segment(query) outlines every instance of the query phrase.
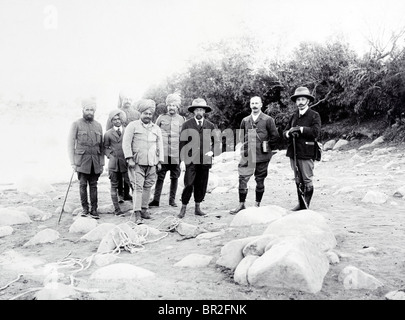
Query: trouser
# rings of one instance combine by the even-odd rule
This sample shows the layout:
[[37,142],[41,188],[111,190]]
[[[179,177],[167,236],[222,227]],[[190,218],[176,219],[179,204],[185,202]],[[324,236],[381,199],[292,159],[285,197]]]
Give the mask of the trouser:
[[133,191],[133,211],[139,211],[143,208],[148,208],[148,204],[151,192],[151,187],[155,184],[156,180],[156,166],[147,166],[135,164],[135,168],[128,168],[128,173],[131,184]]
[[[314,160],[310,159],[296,159],[297,163],[298,171],[298,176],[296,179],[296,184],[300,184],[306,187],[313,187],[313,176],[314,164]],[[294,158],[290,158],[290,163],[292,170],[295,170],[294,162]]]
[[208,182],[209,174],[209,170],[211,166],[200,164],[195,164],[191,163],[191,164],[186,165],[186,169],[184,177],[184,188],[181,197],[181,201],[184,206],[188,204],[192,194],[194,191],[194,200],[197,204],[203,201],[206,193]]
[[248,166],[248,162],[241,163],[238,165],[239,183],[239,202],[245,202],[248,191],[248,183],[252,175],[255,175],[256,186],[255,190],[256,194],[256,201],[261,202],[263,195],[265,190],[264,181],[268,174],[268,166],[270,161],[266,161],[264,162],[260,162],[256,163],[254,167]]
[[117,185],[118,195],[123,196],[127,196],[129,193],[130,195],[130,190],[131,184],[128,176],[128,172],[117,172],[118,176],[117,177]]
[[78,171],[79,187],[81,204],[83,209],[88,210],[89,208],[88,199],[87,186],[89,186],[90,194],[90,198],[91,210],[97,210],[98,204],[98,198],[97,185],[100,174],[95,174],[93,165],[90,174],[83,173]]
[[180,165],[176,163],[171,163],[171,157],[168,157],[168,164],[162,164],[162,168],[157,174],[157,179],[155,187],[154,197],[154,201],[159,202],[165,178],[167,171],[170,171],[170,180],[171,178],[169,200],[170,202],[175,201],[176,192],[177,192],[178,179],[181,173]]

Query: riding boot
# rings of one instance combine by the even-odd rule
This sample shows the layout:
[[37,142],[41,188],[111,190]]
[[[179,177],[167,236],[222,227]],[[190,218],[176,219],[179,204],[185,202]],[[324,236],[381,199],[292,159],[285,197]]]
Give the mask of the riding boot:
[[142,208],[141,211],[141,217],[144,219],[151,219],[150,213],[148,212],[147,208]]
[[292,211],[297,211],[306,209],[306,206],[302,197],[306,198],[305,197],[298,184],[297,183],[297,188],[298,202],[299,202],[297,206],[290,210]]
[[245,201],[247,196],[247,192],[239,192],[239,203],[238,207],[230,211],[230,214],[235,215],[233,214],[237,214],[240,211],[247,208],[245,206]]
[[92,183],[91,185],[90,183],[90,201],[91,205],[90,216],[95,219],[99,219],[99,215],[97,211],[98,205],[98,198],[97,187],[96,183]]
[[164,182],[158,178],[156,181],[154,195],[153,199],[148,205],[151,207],[159,207],[161,194]]
[[180,212],[177,217],[181,219],[182,218],[184,217],[186,212],[187,204],[182,204],[182,206]]
[[177,205],[175,201],[176,194],[178,185],[178,180],[177,178],[173,178],[172,180],[171,178],[170,186],[169,203],[170,206],[177,207]]
[[255,194],[256,194],[255,197],[256,195],[255,203],[255,207],[260,207],[260,205],[264,192],[265,191],[256,191]]
[[87,185],[80,185],[79,190],[80,194],[80,198],[82,207],[82,211],[81,216],[87,216],[89,213],[89,207],[87,189]]
[[118,191],[118,195],[119,203],[123,203],[124,201],[124,186],[122,186],[126,183],[122,180],[124,179],[118,179],[118,188],[117,186]]
[[195,203],[195,215],[202,216],[206,216],[207,214],[201,211],[200,207],[200,203]]
[[314,190],[313,186],[306,186],[305,189],[305,200],[307,204],[307,205],[309,209],[310,202],[312,198]]
[[255,207],[260,207],[260,202],[256,201],[255,202]]

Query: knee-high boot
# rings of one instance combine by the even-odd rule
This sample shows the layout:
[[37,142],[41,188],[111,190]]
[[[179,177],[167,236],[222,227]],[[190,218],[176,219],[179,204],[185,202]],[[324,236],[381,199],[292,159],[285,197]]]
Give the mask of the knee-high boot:
[[304,196],[308,207],[308,209],[313,195],[314,190],[313,186],[306,186],[305,189],[304,194],[306,195]]
[[173,178],[172,180],[171,178],[170,187],[169,204],[170,206],[177,207],[177,205],[175,201],[176,194],[178,185],[178,180],[177,178]]
[[124,214],[121,210],[119,206],[119,201],[118,196],[117,189],[112,187],[110,191],[111,197],[114,207],[114,214],[117,216],[123,215]]
[[88,215],[89,213],[89,205],[88,200],[87,185],[85,184],[80,184],[79,190],[80,194],[81,205],[82,207],[82,211],[81,215],[84,216]]

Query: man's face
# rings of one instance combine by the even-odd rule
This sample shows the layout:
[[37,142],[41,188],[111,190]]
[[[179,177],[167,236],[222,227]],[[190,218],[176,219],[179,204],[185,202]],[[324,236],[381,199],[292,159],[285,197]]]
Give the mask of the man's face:
[[308,104],[309,103],[309,99],[305,97],[298,97],[296,100],[296,105],[297,105],[299,110],[301,110],[305,109],[305,108]]
[[119,115],[115,115],[112,119],[112,121],[111,119],[113,125],[116,127],[120,127],[122,124],[121,119]]
[[146,110],[141,113],[141,117],[140,118],[143,123],[147,124],[151,122],[153,114],[151,110],[149,109]]
[[257,112],[261,111],[262,106],[262,102],[260,97],[252,97],[250,101],[250,107],[253,113],[259,113]]
[[202,119],[205,113],[205,109],[203,108],[195,108],[193,112],[197,120],[198,118],[198,120]]
[[177,113],[178,106],[175,104],[169,104],[167,105],[168,113],[171,115],[173,115]]
[[131,107],[132,103],[132,98],[128,97],[124,97],[122,100],[123,109],[124,108],[126,108],[127,109]]
[[87,107],[83,108],[83,116],[86,120],[91,121],[94,119],[95,109],[96,108],[89,106],[91,107]]

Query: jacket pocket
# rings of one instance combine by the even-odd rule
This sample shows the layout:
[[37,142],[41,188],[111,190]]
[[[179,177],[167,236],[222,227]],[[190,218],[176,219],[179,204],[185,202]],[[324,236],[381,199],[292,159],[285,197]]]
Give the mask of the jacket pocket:
[[75,150],[74,159],[74,164],[77,166],[81,166],[83,156],[85,152],[85,150]]
[[315,146],[315,142],[313,141],[305,141],[304,144],[304,156],[309,159],[313,159],[314,157]]

